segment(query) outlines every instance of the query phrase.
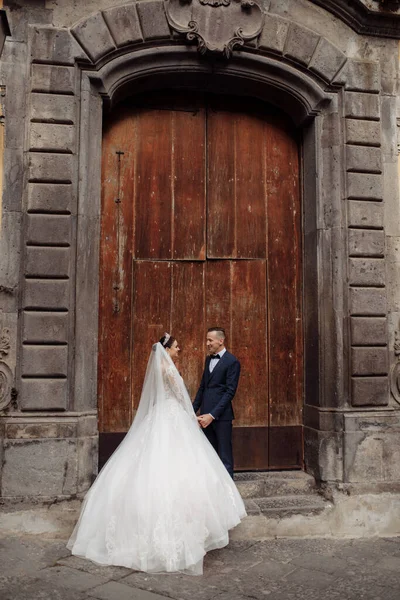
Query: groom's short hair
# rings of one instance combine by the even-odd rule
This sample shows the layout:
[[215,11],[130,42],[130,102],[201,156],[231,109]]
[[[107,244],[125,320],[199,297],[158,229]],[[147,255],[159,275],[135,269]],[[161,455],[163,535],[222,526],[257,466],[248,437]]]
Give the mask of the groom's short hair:
[[210,327],[209,329],[208,327],[207,333],[214,332],[221,338],[225,339],[226,337],[225,329],[221,327]]

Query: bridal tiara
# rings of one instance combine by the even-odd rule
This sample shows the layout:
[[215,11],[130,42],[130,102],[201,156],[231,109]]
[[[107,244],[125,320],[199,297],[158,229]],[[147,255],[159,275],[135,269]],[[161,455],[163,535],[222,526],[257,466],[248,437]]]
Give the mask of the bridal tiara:
[[162,345],[163,345],[164,348],[168,342],[170,338],[171,337],[169,333],[165,332],[164,335],[165,339]]

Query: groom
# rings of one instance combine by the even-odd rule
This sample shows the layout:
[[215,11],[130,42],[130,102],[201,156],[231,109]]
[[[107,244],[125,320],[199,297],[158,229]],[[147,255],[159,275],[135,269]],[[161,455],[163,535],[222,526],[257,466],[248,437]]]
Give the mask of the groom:
[[232,401],[238,385],[240,373],[240,364],[236,357],[227,351],[225,347],[225,332],[223,328],[217,327],[208,328],[206,342],[209,355],[206,359],[205,366],[201,382],[193,404],[195,414],[200,409],[200,414],[197,418],[206,436],[217,452],[221,460],[233,479],[232,426],[233,414]]

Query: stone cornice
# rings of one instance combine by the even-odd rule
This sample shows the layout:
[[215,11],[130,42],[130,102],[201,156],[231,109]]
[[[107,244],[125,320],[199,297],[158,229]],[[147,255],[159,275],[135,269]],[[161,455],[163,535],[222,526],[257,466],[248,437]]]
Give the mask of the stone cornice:
[[386,8],[385,3],[377,2],[377,10],[368,9],[361,0],[309,0],[335,15],[360,34],[400,39],[400,14],[390,10],[390,6],[394,7],[394,2],[388,3]]

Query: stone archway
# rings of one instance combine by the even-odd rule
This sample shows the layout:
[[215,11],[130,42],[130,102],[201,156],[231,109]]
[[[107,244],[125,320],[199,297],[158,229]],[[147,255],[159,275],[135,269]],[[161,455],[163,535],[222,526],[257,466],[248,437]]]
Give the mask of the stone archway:
[[[378,64],[347,59],[329,40],[304,26],[267,12],[257,43],[249,42],[226,63],[201,57],[194,46],[171,33],[161,0],[131,3],[92,15],[69,30],[37,27],[32,32],[31,107],[29,170],[26,198],[32,240],[39,225],[52,219],[56,249],[38,250],[28,242],[25,249],[24,322],[22,327],[21,406],[24,411],[37,410],[37,397],[45,398],[48,410],[73,411],[75,420],[96,411],[98,256],[100,205],[100,159],[102,110],[135,91],[151,89],[165,82],[170,87],[198,87],[258,97],[280,105],[303,131],[304,265],[306,441],[306,466],[321,479],[343,479],[342,434],[328,418],[321,416],[320,407],[331,409],[347,406],[387,404],[387,359],[374,318],[386,315],[382,258],[380,206],[369,201],[381,200],[381,175],[362,162],[369,158],[356,151],[359,144],[375,145],[381,133],[374,101],[380,90]],[[363,318],[370,330],[370,349],[354,349],[351,363],[347,360],[351,338],[359,340],[358,318]],[[373,244],[365,245],[358,230],[373,223]],[[82,457],[81,489],[87,485],[87,458]],[[378,366],[365,367],[364,355],[377,356]],[[350,313],[356,320],[349,333],[343,326]],[[62,343],[51,337],[54,323],[62,333]],[[55,256],[50,268],[46,260],[49,253]],[[343,163],[346,144],[351,146]]]
[[[315,149],[316,128],[313,119],[331,100],[331,96],[322,90],[315,80],[301,75],[289,65],[282,66],[276,61],[248,55],[238,57],[233,56],[229,63],[217,67],[202,60],[194,48],[164,47],[156,58],[154,49],[141,48],[104,65],[96,74],[89,72],[84,73],[89,91],[87,97],[91,104],[90,113],[100,115],[103,107],[110,107],[134,92],[151,90],[158,86],[171,88],[180,87],[229,92],[235,95],[245,86],[246,95],[266,99],[285,108],[287,112],[306,133],[305,144]],[[313,301],[317,276],[315,237],[309,237],[305,246],[308,267],[305,281],[308,297],[306,323],[318,319]],[[93,164],[92,153],[81,150],[82,163],[81,172],[89,173],[89,181],[96,182],[96,197],[99,197],[99,165]],[[312,175],[316,165],[311,163],[307,169],[308,176],[304,182],[310,209],[316,201],[316,182]],[[317,403],[319,374],[316,360],[306,383],[308,396],[314,395]],[[306,333],[307,352],[313,352],[318,345],[318,330],[312,326]],[[87,135],[91,147],[100,146],[100,131],[96,132],[92,129]],[[316,231],[316,223],[312,224],[313,217],[310,210],[307,215],[308,226]],[[89,197],[93,199],[94,194],[88,190]],[[97,285],[92,292],[97,293]],[[93,176],[90,169],[95,169]],[[87,163],[85,156],[90,157]]]

